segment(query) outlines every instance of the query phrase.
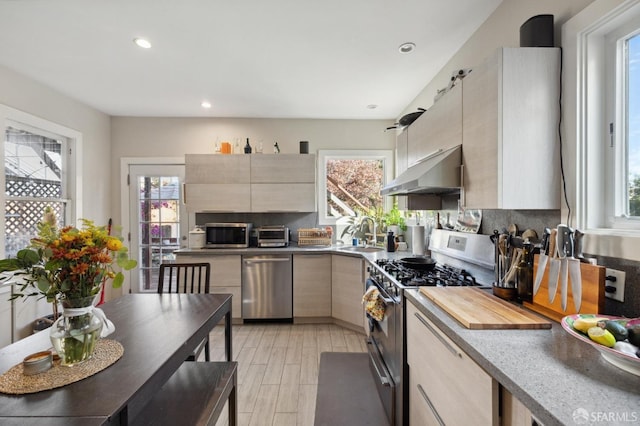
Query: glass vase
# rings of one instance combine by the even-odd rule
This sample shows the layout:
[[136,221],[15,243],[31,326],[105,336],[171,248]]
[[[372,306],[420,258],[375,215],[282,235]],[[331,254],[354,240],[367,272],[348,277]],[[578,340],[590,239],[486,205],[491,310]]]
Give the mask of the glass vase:
[[50,330],[50,338],[54,347],[61,359],[61,365],[72,366],[82,362],[88,359],[92,356],[97,342],[100,336],[103,325],[102,321],[93,313],[93,305],[94,297],[86,297],[86,298],[70,300],[62,300],[63,311],[61,316],[55,321]]

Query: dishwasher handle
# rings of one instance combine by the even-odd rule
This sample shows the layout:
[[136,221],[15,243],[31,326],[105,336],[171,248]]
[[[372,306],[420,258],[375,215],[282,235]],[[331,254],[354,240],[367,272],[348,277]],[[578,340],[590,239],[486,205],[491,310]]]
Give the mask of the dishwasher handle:
[[292,261],[288,258],[267,258],[263,259],[245,259],[244,262],[245,264],[258,263],[271,263],[286,262],[290,262]]

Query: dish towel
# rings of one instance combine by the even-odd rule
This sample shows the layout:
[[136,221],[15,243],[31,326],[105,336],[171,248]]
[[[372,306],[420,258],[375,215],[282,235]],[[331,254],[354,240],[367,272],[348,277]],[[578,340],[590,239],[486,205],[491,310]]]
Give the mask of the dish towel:
[[377,288],[372,286],[368,288],[368,289],[363,296],[362,302],[365,304],[365,310],[369,316],[378,321],[382,321],[384,317],[386,306]]

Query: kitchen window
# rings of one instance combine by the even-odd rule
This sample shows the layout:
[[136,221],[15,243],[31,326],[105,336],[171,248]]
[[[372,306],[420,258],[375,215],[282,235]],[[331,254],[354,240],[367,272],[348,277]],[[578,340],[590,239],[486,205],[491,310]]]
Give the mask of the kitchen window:
[[335,225],[337,218],[365,213],[370,209],[381,208],[387,211],[390,207],[389,197],[382,197],[379,190],[392,179],[393,150],[320,150],[318,157],[318,173],[319,193],[318,197],[319,225]]
[[37,225],[42,219],[45,207],[50,206],[57,215],[59,227],[71,223],[76,214],[73,203],[75,184],[69,178],[74,168],[73,147],[81,137],[75,132],[7,107],[1,106],[0,111],[0,120],[4,121],[3,161],[5,172],[3,176],[4,195],[2,201],[4,212],[1,230],[5,236],[2,257],[15,256],[19,250],[29,245],[30,241],[37,233]]
[[635,206],[634,192],[638,149],[638,66],[637,58],[640,23],[640,0],[615,1],[596,0],[565,23],[562,29],[563,51],[563,147],[565,194],[562,213],[568,224],[588,232],[583,249],[587,253],[640,261],[637,245],[640,237],[640,215]]
[[613,173],[608,180],[613,198],[607,216],[612,227],[640,227],[640,23],[632,21],[626,25],[622,25],[606,36],[606,46],[608,55],[606,76],[609,89],[608,109],[610,141],[610,153],[609,162]]

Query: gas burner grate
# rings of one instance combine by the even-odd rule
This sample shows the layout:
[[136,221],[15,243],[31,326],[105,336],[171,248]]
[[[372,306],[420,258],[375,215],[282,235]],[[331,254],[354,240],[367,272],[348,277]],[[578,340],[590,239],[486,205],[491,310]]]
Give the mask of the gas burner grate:
[[479,286],[474,278],[467,270],[446,265],[437,264],[432,270],[426,271],[413,269],[402,265],[399,261],[386,259],[379,259],[375,263],[401,284],[405,286],[438,286],[442,287],[453,286]]

